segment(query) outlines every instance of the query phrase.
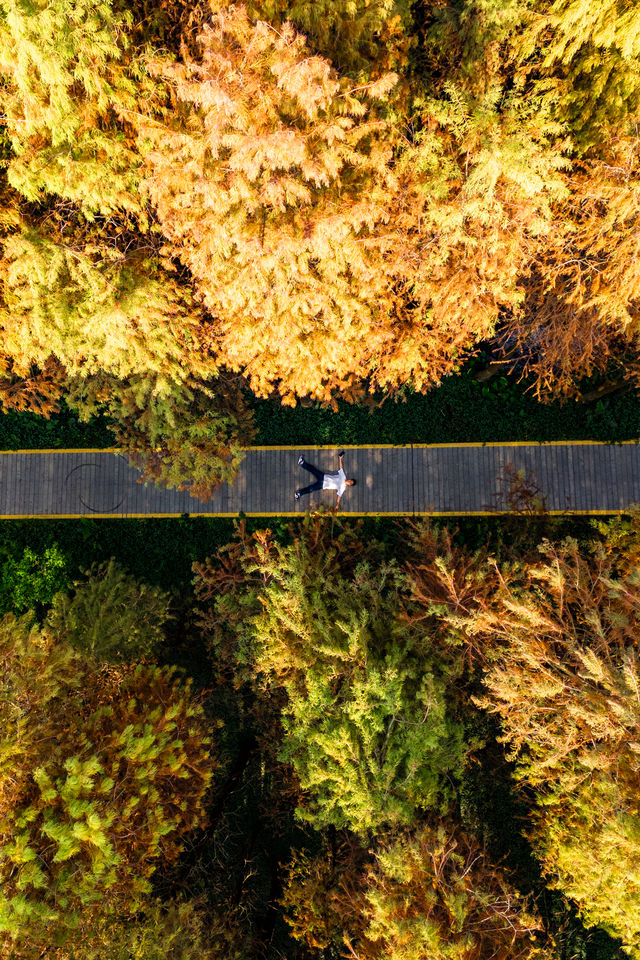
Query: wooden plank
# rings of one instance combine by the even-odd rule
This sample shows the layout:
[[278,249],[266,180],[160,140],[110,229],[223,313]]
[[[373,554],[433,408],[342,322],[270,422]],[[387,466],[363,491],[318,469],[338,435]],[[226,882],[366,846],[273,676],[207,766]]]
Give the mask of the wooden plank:
[[20,512],[19,507],[19,477],[20,455],[2,457],[3,462],[7,463],[6,480],[6,485],[4,491],[3,515],[12,515]]
[[26,486],[26,480],[25,467],[29,458],[22,454],[15,455],[15,466],[13,476],[13,487],[11,493],[11,514],[21,514],[20,506],[24,497],[28,498],[28,490]]
[[631,468],[630,470],[631,459],[630,455],[631,449],[628,444],[625,446],[619,445],[614,448],[614,456],[616,461],[618,477],[619,508],[622,509],[631,502],[630,494],[631,480]]
[[578,459],[582,480],[582,497],[584,505],[584,509],[588,509],[594,498],[594,487],[595,477],[592,452],[588,449],[581,448],[576,450],[576,454]]
[[414,495],[413,464],[412,451],[406,447],[392,451],[393,460],[397,465],[397,495],[395,499],[390,501],[388,505],[390,510],[397,510],[410,515],[414,514]]
[[617,466],[619,501],[621,508],[630,503],[631,472],[630,471],[630,447],[627,445],[623,446],[615,446],[614,454]]
[[579,448],[572,445],[569,446],[570,464],[572,479],[572,498],[571,509],[574,510],[583,508],[585,497],[581,474],[581,462],[579,456]]
[[486,448],[479,448],[476,452],[473,462],[469,458],[468,487],[468,502],[470,510],[478,510],[482,508],[478,505],[482,498],[481,481],[481,474],[483,471],[483,467],[486,462]]
[[547,510],[552,510],[552,494],[547,473],[547,453],[548,449],[547,445],[542,444],[538,444],[530,450],[531,461],[531,473],[532,479],[535,489],[535,498],[540,509]]
[[[347,476],[354,475],[359,484],[346,491],[341,505],[345,514],[434,512],[460,514],[507,508],[504,466],[511,461],[516,469],[534,477],[552,511],[619,511],[640,498],[640,446],[596,444],[502,445],[369,447],[346,449],[345,466]],[[84,451],[0,453],[0,498],[2,516],[110,515],[114,516],[193,513],[234,515],[240,512],[265,514],[292,513],[335,503],[335,492],[326,491],[296,505],[292,491],[312,481],[312,476],[297,466],[298,450],[293,448],[249,450],[233,487],[225,485],[205,504],[186,493],[135,484],[136,473],[121,456],[113,453]],[[336,447],[302,451],[306,459],[325,472],[337,472]]]
[[19,454],[20,460],[19,465],[21,477],[19,479],[19,483],[18,494],[20,494],[22,487],[26,493],[31,511],[36,512],[35,507],[35,490],[37,479],[37,468],[36,459],[23,454]]
[[620,503],[620,488],[615,444],[607,448],[608,465],[610,478],[610,495],[609,503],[613,510],[619,509]]
[[414,463],[413,446],[404,449],[404,455],[405,469],[409,478],[410,492],[411,501],[410,502],[410,506],[411,514],[415,516],[416,506],[416,489]]
[[618,452],[620,448],[616,445],[612,445],[609,450],[611,461],[611,466],[613,477],[613,484],[614,498],[612,503],[615,510],[621,509],[623,505],[623,494],[624,480],[623,465],[619,462]]
[[606,451],[599,450],[593,460],[593,468],[595,476],[594,487],[598,490],[599,504],[602,509],[610,510],[611,477],[608,460],[606,455]]
[[541,477],[543,481],[542,486],[546,489],[547,497],[547,505],[549,510],[554,511],[559,510],[559,503],[558,488],[556,476],[555,447],[545,444],[541,447],[542,463]]
[[563,446],[553,446],[551,449],[553,456],[553,474],[556,505],[556,509],[563,512],[567,509],[566,486],[565,479],[567,468],[566,458]]
[[92,513],[103,513],[121,515],[126,497],[126,489],[124,479],[124,461],[120,458],[115,459],[102,457],[98,454],[90,454],[85,460],[84,474],[86,478],[85,483],[86,494],[85,499],[91,506]]
[[601,457],[601,452],[592,448],[588,448],[582,451],[582,456],[589,494],[587,502],[590,506],[597,502],[599,507],[606,509],[605,502],[602,498],[602,491],[606,481],[603,471],[599,464]]
[[460,503],[461,491],[457,469],[455,451],[450,447],[443,447],[441,453],[443,477],[444,477],[443,492],[443,509],[448,512],[457,509]]
[[479,452],[477,464],[477,476],[475,488],[474,510],[483,512],[495,510],[495,505],[492,501],[491,491],[495,480],[495,457],[493,448],[489,447],[483,447]]
[[628,477],[627,494],[627,504],[635,503],[640,501],[640,446],[637,444],[630,444],[625,447],[627,458],[627,473]]
[[458,498],[458,491],[453,489],[455,478],[452,472],[450,461],[450,448],[444,447],[440,449],[442,481],[443,483],[441,497],[442,495],[442,509],[447,512],[455,509]]
[[600,502],[602,509],[610,510],[614,496],[614,480],[609,447],[599,450],[595,463],[598,481],[596,485],[599,491]]
[[413,446],[411,449],[411,458],[413,479],[414,495],[414,503],[413,507],[414,513],[420,513],[426,509],[429,498],[429,455],[427,450]]
[[576,448],[576,455],[578,460],[582,481],[582,498],[584,505],[584,510],[588,509],[593,500],[594,495],[594,491],[593,487],[594,483],[593,458],[590,450],[582,448]]
[[[469,486],[467,473],[464,468],[466,458],[469,452],[465,449],[460,449],[453,447],[448,447],[448,460],[450,475],[451,505],[451,509],[456,510],[463,508],[469,509]],[[474,449],[473,454],[477,453]]]
[[0,457],[0,515],[5,516],[9,515],[12,507],[14,486],[13,481],[13,476],[15,473],[15,466],[16,456]]
[[552,448],[553,454],[553,472],[555,495],[556,509],[563,512],[567,511],[567,492],[566,477],[568,469],[565,452],[563,446],[555,446]]
[[575,473],[575,459],[574,457],[575,449],[572,445],[567,445],[567,452],[568,488],[568,494],[569,500],[568,507],[572,510],[576,509],[576,498],[577,485]]

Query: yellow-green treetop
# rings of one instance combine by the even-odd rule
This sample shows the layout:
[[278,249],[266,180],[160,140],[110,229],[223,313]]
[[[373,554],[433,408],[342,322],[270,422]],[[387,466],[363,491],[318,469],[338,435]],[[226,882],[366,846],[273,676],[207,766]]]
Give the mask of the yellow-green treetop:
[[142,59],[131,51],[129,36],[132,19],[130,12],[117,12],[109,0],[93,3],[84,0],[58,0],[35,5],[25,0],[2,0],[0,7],[0,72],[3,77],[0,102],[13,153],[8,170],[10,183],[31,201],[37,202],[54,193],[77,204],[87,216],[125,212],[138,215],[142,213],[137,187],[139,160],[132,128],[127,125],[126,114],[141,108],[140,103],[152,95],[152,85],[145,72]]
[[0,265],[0,324],[3,353],[11,358],[13,373],[27,375],[34,364],[43,369],[50,358],[55,358],[71,376],[89,377],[102,373],[122,379],[137,373],[155,376],[159,393],[170,391],[172,382],[182,382],[190,373],[206,372],[206,350],[203,344],[204,333],[199,312],[192,307],[188,291],[158,267],[157,263],[133,252],[126,254],[104,243],[65,243],[52,239],[22,222],[20,229],[3,238]]
[[212,764],[202,708],[171,669],[149,666],[99,670],[85,662],[69,645],[56,642],[52,634],[32,626],[29,618],[19,621],[8,615],[0,623],[0,878],[4,894],[0,906],[0,945],[46,942],[99,912],[137,912],[150,890],[149,878],[160,858],[174,858],[180,850],[182,835],[204,820],[203,798],[211,778]]

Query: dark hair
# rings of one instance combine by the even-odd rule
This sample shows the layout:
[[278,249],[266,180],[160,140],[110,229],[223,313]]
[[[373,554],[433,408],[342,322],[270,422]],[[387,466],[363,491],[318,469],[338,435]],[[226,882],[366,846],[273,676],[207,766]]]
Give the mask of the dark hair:
[[355,486],[357,481],[353,478],[350,478],[351,482],[351,486]]

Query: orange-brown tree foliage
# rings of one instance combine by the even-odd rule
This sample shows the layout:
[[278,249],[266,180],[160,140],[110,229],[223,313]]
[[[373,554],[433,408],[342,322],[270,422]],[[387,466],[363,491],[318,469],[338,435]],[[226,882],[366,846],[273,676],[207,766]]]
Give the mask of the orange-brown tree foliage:
[[143,128],[144,137],[152,144],[146,185],[173,253],[191,269],[205,304],[215,319],[219,357],[233,369],[245,371],[256,394],[267,395],[279,384],[284,401],[308,394],[327,401],[333,389],[347,390],[369,372],[371,357],[380,353],[389,338],[389,301],[393,301],[392,279],[383,270],[385,239],[375,234],[385,221],[392,149],[388,129],[375,103],[395,83],[392,75],[356,93],[340,80],[325,59],[311,55],[290,24],[277,31],[264,22],[253,23],[242,6],[215,12],[197,41],[197,54],[185,51],[184,63],[156,68],[175,91],[175,117]]
[[640,811],[637,803],[640,786],[640,656],[639,652],[640,600],[636,521],[634,546],[629,545],[635,531],[615,526],[613,544],[594,544],[588,553],[573,541],[543,546],[541,559],[529,561],[517,575],[504,578],[482,615],[482,628],[494,644],[494,661],[486,673],[487,692],[481,703],[499,716],[518,779],[532,789],[537,805],[531,820],[530,837],[551,884],[573,898],[587,923],[604,927],[611,935],[621,938],[632,957],[639,957],[640,914],[639,901]]
[[287,21],[291,21],[305,36],[312,50],[331,61],[337,69],[346,74],[368,81],[388,71],[406,66],[408,52],[413,45],[411,7],[409,0],[248,0],[247,9],[250,17],[265,20],[278,29]]
[[414,834],[399,835],[381,844],[367,867],[365,855],[344,845],[337,851],[332,864],[326,857],[311,860],[301,855],[294,860],[282,904],[295,937],[314,947],[341,949],[341,954],[354,960],[401,960],[411,957],[438,960],[526,960],[549,955],[536,942],[542,923],[502,869],[491,864],[483,847],[451,821],[445,818],[441,823],[421,825]]
[[601,158],[581,161],[567,179],[569,191],[564,201],[556,206],[554,229],[547,233],[537,252],[535,264],[523,284],[526,293],[523,310],[509,318],[504,329],[505,342],[527,359],[527,372],[535,377],[536,391],[539,396],[575,393],[579,378],[606,368],[612,357],[624,357],[628,376],[637,379],[640,367],[637,357],[640,350],[639,304],[640,300],[640,240],[638,230],[640,211],[640,173],[638,165],[638,138],[615,140]]
[[166,250],[189,266],[213,322],[219,359],[248,375],[253,391],[266,396],[277,386],[285,402],[307,395],[329,402],[337,390],[351,397],[367,378],[372,387],[393,390],[408,381],[423,390],[454,369],[461,352],[492,332],[501,309],[519,305],[518,274],[528,264],[530,242],[549,222],[549,200],[564,190],[557,174],[564,160],[550,141],[551,131],[531,110],[517,110],[498,90],[478,102],[451,87],[443,100],[426,103],[412,127],[403,128],[384,101],[396,82],[393,74],[357,87],[335,73],[329,62],[311,53],[289,24],[276,31],[264,22],[253,22],[241,6],[214,10],[193,51],[184,51],[182,63],[154,68],[174,88],[174,118],[141,126],[141,134],[149,145],[147,188],[169,242]]

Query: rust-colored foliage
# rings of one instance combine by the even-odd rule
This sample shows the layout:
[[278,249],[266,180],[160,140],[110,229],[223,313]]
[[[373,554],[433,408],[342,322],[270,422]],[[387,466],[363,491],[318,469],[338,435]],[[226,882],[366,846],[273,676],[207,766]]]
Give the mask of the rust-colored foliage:
[[518,893],[503,870],[492,865],[481,845],[451,822],[446,820],[436,825],[424,825],[414,836],[402,837],[383,845],[377,855],[359,899],[367,925],[361,938],[349,944],[348,956],[358,960],[402,960],[407,956],[425,956],[433,960],[529,960],[547,955],[536,944],[536,934],[541,928],[541,919],[532,913],[526,899]]
[[352,938],[361,930],[365,922],[358,904],[358,895],[363,885],[366,865],[371,858],[365,849],[351,836],[332,833],[330,839],[324,843],[320,853],[312,857],[303,852],[295,853],[289,867],[285,890],[280,902],[293,937],[316,951],[339,947],[347,935]]
[[501,310],[517,308],[522,295],[517,286],[519,272],[526,269],[532,237],[541,231],[549,215],[548,199],[563,189],[556,172],[564,163],[544,124],[490,93],[480,103],[452,87],[441,100],[428,102],[411,128],[394,124],[387,100],[397,79],[391,74],[355,87],[318,56],[314,56],[289,23],[277,31],[264,22],[253,23],[242,6],[213,7],[212,19],[179,64],[155,68],[173,90],[173,111],[166,121],[141,125],[141,133],[149,144],[147,188],[169,242],[166,249],[189,267],[213,319],[212,336],[219,360],[246,374],[254,392],[267,397],[276,387],[286,404],[306,395],[331,403],[337,391],[352,399],[361,394],[364,384],[393,391],[408,381],[424,390],[455,369],[462,353],[492,333]]
[[640,822],[637,799],[640,788],[640,658],[638,639],[640,628],[640,573],[633,559],[637,554],[637,522],[632,529],[614,525],[612,541],[583,552],[574,541],[542,547],[542,558],[525,566],[516,582],[502,582],[484,622],[489,635],[500,642],[485,680],[487,693],[480,702],[499,716],[518,778],[532,790],[538,804],[530,829],[531,841],[552,884],[574,899],[586,923],[601,926],[622,940],[633,957],[638,955],[640,877],[638,873]]
[[576,393],[578,379],[605,368],[612,356],[626,355],[627,376],[638,379],[640,365],[629,357],[637,356],[640,345],[638,306],[640,299],[639,239],[640,183],[638,164],[638,141],[635,137],[612,141],[603,157],[586,160],[577,166],[567,181],[569,191],[564,201],[557,205],[553,228],[542,237],[530,274],[521,280],[525,293],[523,310],[507,318],[503,333],[504,342],[511,351],[516,346],[526,361],[526,372],[535,378],[535,389],[538,396]]
[[17,412],[28,411],[48,418],[59,410],[59,402],[64,393],[66,381],[66,372],[59,362],[53,357],[48,358],[41,369],[33,365],[27,375],[15,375],[13,359],[3,355],[0,358],[0,404],[4,410]]
[[483,550],[473,553],[463,546],[455,545],[452,534],[447,528],[437,529],[426,522],[415,526],[412,541],[412,556],[403,567],[406,584],[404,615],[410,624],[421,626],[439,640],[446,653],[447,647],[463,647],[468,663],[480,663],[485,660],[488,650],[486,627],[483,615],[500,581],[500,577],[494,564]]
[[[502,581],[485,616],[482,629],[498,641],[502,653],[488,675],[489,695],[485,704],[500,713],[506,724],[507,738],[514,756],[526,755],[527,779],[533,782],[553,782],[554,767],[563,768],[568,756],[590,768],[598,756],[598,766],[616,768],[619,776],[624,776],[626,755],[635,779],[636,753],[626,754],[628,716],[622,675],[629,669],[628,683],[632,683],[640,621],[640,595],[637,589],[638,570],[634,565],[623,577],[615,577],[612,557],[599,544],[585,557],[575,541],[569,540],[557,547],[545,543],[542,558],[525,566],[515,582]],[[622,685],[616,693],[619,672]]]
[[312,859],[298,854],[290,868],[289,880],[282,903],[294,937],[318,949],[332,949],[351,960],[402,960],[409,957],[437,960],[531,960],[547,956],[536,941],[542,923],[512,884],[506,871],[492,864],[483,847],[448,818],[420,826],[414,834],[401,834],[382,842],[373,856],[345,840]]

